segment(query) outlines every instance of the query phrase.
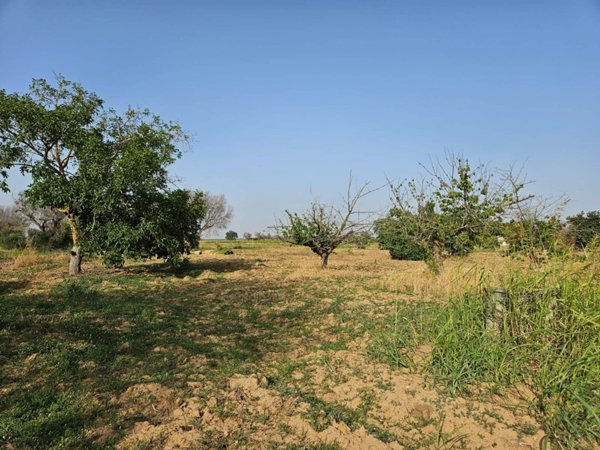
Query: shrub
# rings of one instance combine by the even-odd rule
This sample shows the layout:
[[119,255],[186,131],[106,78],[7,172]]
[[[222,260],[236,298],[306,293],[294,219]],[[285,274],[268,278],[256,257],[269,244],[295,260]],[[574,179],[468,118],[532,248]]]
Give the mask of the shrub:
[[511,250],[523,253],[528,254],[532,257],[542,252],[553,253],[560,252],[561,244],[561,234],[563,226],[557,218],[553,217],[546,220],[531,220],[511,221],[505,225],[506,229],[505,236],[511,246]]
[[26,247],[27,242],[22,230],[18,229],[6,229],[0,231],[0,246],[7,249],[21,249]]
[[585,214],[582,212],[574,216],[568,217],[567,221],[569,228],[568,233],[573,240],[576,247],[581,249],[586,247],[599,238],[600,234],[600,211],[592,211]]
[[365,249],[375,240],[373,236],[368,232],[364,231],[365,232],[359,232],[355,234],[350,238],[348,242],[355,245],[359,249]]
[[388,250],[392,259],[405,260],[424,260],[428,257],[426,250],[420,246],[412,239],[400,230],[395,229],[393,222],[388,219],[382,219],[375,222],[375,229],[377,236],[377,241],[381,249]]
[[230,255],[234,254],[233,250],[231,248],[222,246],[219,244],[217,244],[216,249],[216,253],[224,255]]

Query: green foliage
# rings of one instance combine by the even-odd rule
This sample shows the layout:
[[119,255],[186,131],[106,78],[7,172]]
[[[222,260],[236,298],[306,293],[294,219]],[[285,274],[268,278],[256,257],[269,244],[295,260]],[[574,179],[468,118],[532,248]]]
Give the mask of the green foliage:
[[[395,206],[389,211],[385,220],[379,222],[378,231],[378,239],[382,247],[391,251],[393,257],[408,259],[424,259],[436,272],[446,256],[463,256],[473,251],[488,223],[498,219],[505,209],[515,201],[515,192],[509,192],[500,184],[495,186],[492,182],[492,176],[482,164],[472,168],[468,160],[461,157],[448,156],[448,167],[434,167],[430,170],[431,178],[419,184],[413,180],[391,188]],[[521,190],[522,185],[516,185],[515,191]]]
[[313,205],[311,212],[303,215],[286,211],[288,218],[288,223],[281,231],[283,239],[293,244],[309,247],[315,253],[320,256],[332,253],[341,243],[336,221],[332,219],[323,205]]
[[238,238],[238,233],[232,230],[230,230],[226,232],[225,237],[226,240],[237,240]]
[[103,219],[107,222],[101,227],[94,226],[93,218],[83,230],[85,238],[82,248],[86,251],[101,254],[107,266],[122,266],[126,258],[143,258],[159,257],[171,263],[178,263],[181,254],[187,253],[197,245],[198,218],[202,215],[204,208],[201,197],[185,190],[176,190],[165,193],[145,196],[146,203],[132,210],[130,205],[117,205],[114,209],[105,209]]
[[535,407],[548,433],[554,441],[568,448],[589,445],[600,440],[600,387],[597,382],[600,378],[600,287],[594,267],[573,273],[569,268],[548,270],[544,275],[515,273],[507,285],[507,296],[502,331],[494,332],[485,328],[490,300],[485,293],[471,294],[452,300],[441,316],[438,334],[434,341],[430,369],[438,378],[446,380],[451,388],[463,391],[471,384],[487,382],[494,386],[508,386],[514,381],[525,382],[536,395]]
[[510,244],[513,252],[520,252],[528,255],[533,259],[539,258],[541,254],[545,252],[551,254],[557,253],[560,254],[561,246],[563,242],[562,235],[563,226],[559,219],[555,217],[551,217],[547,220],[533,219],[525,219],[506,223],[504,236]]
[[591,211],[586,213],[582,212],[574,216],[567,217],[567,221],[569,228],[568,233],[573,240],[576,247],[581,249],[586,247],[599,239],[600,233],[600,211]]
[[361,231],[363,232],[358,232],[353,235],[348,239],[348,243],[353,244],[359,249],[366,249],[371,243],[375,241],[375,240],[372,234],[366,231]]
[[55,86],[43,80],[34,80],[29,93],[21,95],[0,91],[0,169],[0,188],[8,190],[6,169],[17,167],[32,176],[32,184],[24,195],[31,205],[61,211],[67,216],[75,242],[85,253],[101,255],[107,264],[121,266],[125,258],[142,258],[157,257],[174,262],[196,242],[199,223],[205,212],[201,194],[194,195],[187,191],[170,189],[167,167],[180,156],[179,144],[187,139],[178,124],[164,121],[148,111],[128,109],[122,116],[111,109],[103,109],[103,101],[77,84],[58,77]]
[[302,214],[294,213],[286,210],[287,222],[279,224],[276,228],[281,239],[293,245],[307,246],[311,251],[321,257],[321,269],[327,268],[328,258],[341,244],[349,242],[361,233],[366,234],[370,226],[368,218],[370,213],[360,213],[357,209],[360,201],[371,192],[368,188],[369,183],[365,183],[356,189],[353,188],[353,179],[350,175],[346,196],[343,199],[343,206],[338,206],[334,204],[324,204],[319,201],[313,201],[309,209]]
[[[423,260],[427,259],[428,253],[425,249],[412,239],[412,236],[407,232],[406,227],[397,227],[397,221],[391,217],[389,217],[375,221],[375,230],[379,247],[388,251],[393,259],[404,260]],[[406,222],[403,224],[406,226]]]
[[215,250],[218,254],[226,255],[230,255],[234,254],[233,250],[231,248],[217,244]]
[[21,249],[26,247],[27,242],[22,229],[13,229],[9,228],[0,230],[0,247],[7,249]]

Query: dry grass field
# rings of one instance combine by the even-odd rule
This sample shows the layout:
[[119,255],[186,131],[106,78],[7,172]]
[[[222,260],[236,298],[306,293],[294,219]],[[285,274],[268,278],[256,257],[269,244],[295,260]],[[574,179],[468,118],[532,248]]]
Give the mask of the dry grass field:
[[[392,261],[384,250],[343,247],[332,256],[328,270],[319,270],[319,260],[306,249],[259,242],[228,244],[235,253],[224,256],[222,245],[207,242],[201,255],[191,255],[189,263],[176,271],[157,263],[131,263],[121,270],[106,269],[94,261],[86,261],[84,275],[74,280],[65,278],[65,254],[6,254],[0,263],[0,445],[7,449],[36,448],[110,448],[133,449],[251,448],[448,449],[535,449],[546,444],[543,421],[532,407],[533,394],[527,386],[516,383],[508,388],[489,389],[488,381],[464,391],[452,390],[429,370],[433,344],[416,332],[452,297],[484,283],[493,284],[526,263],[491,253],[478,253],[463,259],[450,260],[438,276],[431,275],[422,262]],[[404,348],[389,337],[412,340]],[[407,334],[397,333],[397,327],[411,331]]]

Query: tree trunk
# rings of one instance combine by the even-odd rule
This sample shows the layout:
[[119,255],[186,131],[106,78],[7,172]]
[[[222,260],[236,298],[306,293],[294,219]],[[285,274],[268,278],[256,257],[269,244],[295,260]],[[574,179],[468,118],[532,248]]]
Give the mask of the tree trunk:
[[69,271],[69,275],[72,276],[78,275],[81,271],[82,256],[79,247],[75,244],[70,251]]
[[326,269],[328,264],[328,260],[329,254],[322,254],[321,257],[321,269]]
[[495,333],[499,333],[503,331],[504,323],[504,318],[506,310],[507,292],[502,289],[496,289],[489,295],[488,302],[489,302],[486,320],[486,329],[487,329]]
[[442,246],[439,242],[434,242],[432,255],[431,260],[429,265],[431,270],[438,275],[442,268],[444,262],[444,258]]
[[80,274],[81,272],[82,255],[78,243],[78,234],[73,214],[69,213],[67,216],[67,222],[70,228],[73,246],[70,252],[69,273],[70,276],[74,276]]

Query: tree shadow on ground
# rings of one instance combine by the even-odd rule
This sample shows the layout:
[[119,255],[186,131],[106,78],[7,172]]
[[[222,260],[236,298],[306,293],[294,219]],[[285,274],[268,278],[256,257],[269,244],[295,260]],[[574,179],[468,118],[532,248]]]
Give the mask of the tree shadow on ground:
[[127,268],[126,271],[130,273],[141,274],[152,274],[181,277],[190,276],[197,276],[206,271],[211,271],[217,273],[228,273],[243,270],[250,270],[256,267],[255,262],[253,261],[241,258],[232,258],[230,259],[206,259],[183,262],[178,266],[173,266],[166,263],[152,264],[141,264],[133,266]]
[[[281,351],[305,334],[322,307],[319,300],[296,302],[306,288],[303,283],[270,284],[263,281],[218,280],[212,283],[166,283],[157,289],[150,278],[147,285],[133,284],[106,288],[101,279],[79,279],[55,287],[50,294],[27,295],[16,292],[0,304],[0,315],[3,319],[4,330],[0,338],[0,355],[13,360],[13,367],[22,366],[23,358],[35,353],[41,364],[28,364],[27,369],[46,379],[55,377],[63,382],[104,375],[124,382],[144,376],[165,378],[178,372],[206,370],[260,362],[266,355]],[[201,356],[203,362],[195,367],[189,364],[190,358]],[[19,382],[20,370],[11,370],[15,382]],[[222,271],[232,268],[223,263]],[[204,270],[212,265],[200,265]]]
[[[298,302],[297,298],[306,298],[305,283],[269,283],[262,280],[216,280],[211,283],[186,282],[167,278],[157,286],[155,277],[150,277],[140,268],[141,277],[124,273],[110,275],[112,280],[119,279],[120,283],[104,283],[102,277],[78,279],[54,286],[49,293],[32,294],[15,290],[0,303],[1,332],[0,339],[0,385],[9,387],[0,399],[0,427],[4,426],[13,443],[26,448],[36,448],[36,439],[47,439],[50,432],[55,433],[57,443],[69,433],[83,436],[83,430],[89,410],[77,404],[90,395],[104,406],[98,406],[97,417],[111,421],[111,401],[132,384],[154,382],[167,386],[181,388],[189,380],[224,380],[236,373],[252,372],[260,363],[309,338],[323,307],[317,295],[314,300]],[[250,269],[249,260],[201,260],[193,265],[198,270],[228,271]],[[71,408],[72,416],[67,424],[48,424],[50,431],[39,423],[54,408]],[[27,435],[15,424],[29,424]]]
[[30,280],[17,280],[19,281],[12,280],[8,281],[0,280],[0,296],[7,295],[12,292],[20,290],[25,288],[30,285]]

